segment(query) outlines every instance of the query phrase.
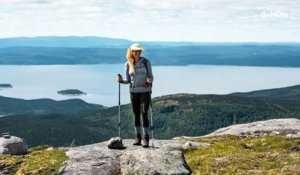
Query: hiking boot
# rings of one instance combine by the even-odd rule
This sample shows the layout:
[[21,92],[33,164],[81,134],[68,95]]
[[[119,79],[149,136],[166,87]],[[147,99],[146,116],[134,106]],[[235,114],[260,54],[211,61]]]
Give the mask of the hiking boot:
[[141,139],[142,141],[141,134],[137,134],[136,136],[135,143],[134,141],[133,145],[137,145],[137,146],[141,145]]
[[144,148],[148,148],[149,146],[149,136],[150,135],[146,134],[143,139],[143,144],[144,142],[143,146]]

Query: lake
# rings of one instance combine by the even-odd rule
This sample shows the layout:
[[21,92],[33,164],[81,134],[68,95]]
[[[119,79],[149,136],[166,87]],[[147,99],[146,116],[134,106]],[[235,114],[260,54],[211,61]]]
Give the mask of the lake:
[[[79,98],[90,103],[101,104],[107,106],[114,106],[118,104],[118,85],[116,78],[118,73],[124,74],[124,64],[100,64],[96,65],[17,65],[0,65],[0,84],[11,84],[14,88],[5,88],[0,91],[0,96],[12,97],[26,99],[49,98],[59,100],[74,98]],[[259,67],[233,66],[195,65],[187,66],[153,66],[154,78],[153,97],[171,94],[180,93],[207,94],[226,94],[234,92],[246,92],[256,90],[282,87],[300,84],[300,68]],[[88,94],[87,95],[77,96],[64,96],[56,93],[57,91],[65,89],[78,89]],[[129,103],[129,98],[128,85],[121,85],[121,104]]]

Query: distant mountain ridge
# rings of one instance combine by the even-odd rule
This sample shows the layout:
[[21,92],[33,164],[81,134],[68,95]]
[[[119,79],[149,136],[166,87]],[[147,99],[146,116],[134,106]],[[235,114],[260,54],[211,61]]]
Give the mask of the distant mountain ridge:
[[0,48],[11,47],[73,47],[78,48],[83,47],[87,48],[88,47],[127,47],[134,42],[138,42],[145,46],[150,47],[157,47],[192,46],[199,45],[209,46],[211,45],[216,46],[220,46],[227,45],[225,46],[246,45],[257,45],[261,46],[268,45],[296,45],[300,44],[296,42],[269,42],[271,43],[265,42],[201,42],[179,41],[133,41],[128,39],[114,38],[103,37],[93,36],[37,36],[35,37],[20,37],[0,38]]
[[105,107],[101,105],[99,105],[86,103],[86,102],[80,99],[73,99],[57,101],[50,99],[42,99],[26,100],[14,98],[0,96],[0,115],[9,115],[26,114],[43,115],[51,113],[64,114],[76,114],[82,112],[97,110],[102,109]]
[[270,89],[254,91],[250,92],[242,93],[233,93],[229,95],[233,95],[243,97],[255,97],[262,98],[277,99],[281,99],[283,98],[287,100],[293,100],[300,101],[300,85],[297,85],[293,86],[280,88]]
[[252,98],[256,98],[261,99],[267,101],[271,101],[280,105],[290,110],[294,110],[299,111],[300,109],[300,85],[294,85],[296,86],[285,87],[281,88],[269,89],[255,91],[243,93],[236,93],[228,94],[234,96]]
[[80,47],[103,47],[124,46],[128,46],[132,41],[124,39],[119,39],[102,37],[88,36],[80,37],[82,36],[68,36],[64,37],[54,36],[42,36],[38,37],[24,37],[4,38],[0,38],[0,48],[11,47],[25,46],[30,47]]
[[[300,43],[208,43],[186,42],[151,42],[139,41],[144,47],[143,55],[151,60],[153,65],[189,65],[193,64],[210,65],[227,65],[250,66],[264,66],[287,67],[300,67]],[[27,38],[25,37],[0,39],[0,65],[29,65],[76,64],[97,64],[108,63],[112,64],[119,63],[124,63],[127,49],[133,41],[122,39],[118,39],[95,37],[81,37],[73,36],[71,37],[39,37]]]
[[[121,48],[127,47],[131,44],[136,41],[132,41],[127,39],[113,38],[104,37],[90,36],[38,36],[36,37],[20,37],[4,38],[0,38],[0,48],[11,47],[70,47],[81,48],[86,47],[84,48],[97,47],[123,47]],[[187,42],[185,41],[172,42],[152,41],[137,41],[140,43],[144,46],[154,47],[173,46],[180,46],[195,45],[202,44],[206,45],[211,43]]]

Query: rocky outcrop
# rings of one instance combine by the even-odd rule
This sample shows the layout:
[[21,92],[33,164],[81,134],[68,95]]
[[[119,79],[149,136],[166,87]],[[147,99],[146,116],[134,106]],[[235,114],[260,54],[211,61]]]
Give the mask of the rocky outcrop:
[[215,136],[228,134],[231,135],[246,136],[250,136],[271,135],[284,135],[292,137],[295,137],[300,136],[300,120],[298,119],[288,118],[290,119],[273,119],[264,121],[260,121],[251,123],[244,124],[240,124],[229,126],[230,127],[221,128],[210,134],[206,135],[207,136]]
[[175,175],[192,174],[186,163],[182,153],[182,149],[189,145],[187,149],[194,149],[198,147],[206,147],[210,145],[206,143],[197,143],[191,142],[187,143],[183,141],[171,140],[155,140],[154,147],[144,148],[141,146],[133,146],[132,144],[134,141],[130,139],[124,139],[123,143],[126,148],[121,150],[111,149],[108,148],[105,142],[89,145],[70,148],[67,152],[69,158],[64,167],[61,168],[61,174],[70,174],[74,175],[89,174],[102,174],[109,175],[122,174],[129,175],[154,174],[177,174]]
[[21,138],[13,136],[7,135],[2,136],[4,137],[0,137],[0,154],[4,154],[19,155],[26,154],[27,152],[28,147],[27,146]]

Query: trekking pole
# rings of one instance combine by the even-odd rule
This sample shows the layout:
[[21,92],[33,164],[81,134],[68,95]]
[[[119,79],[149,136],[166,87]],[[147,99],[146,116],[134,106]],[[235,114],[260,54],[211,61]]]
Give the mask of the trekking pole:
[[[118,106],[119,104],[118,108],[119,114],[118,112],[119,117],[119,121],[118,125],[119,129],[119,136],[121,139],[121,102],[120,98],[121,92],[120,94],[121,89],[120,91],[120,84],[121,84],[119,81],[118,85],[119,84],[118,90],[119,89],[118,93],[119,91],[118,96]],[[123,77],[119,74],[118,75],[119,77]]]
[[151,97],[152,91],[152,85],[150,85],[150,92],[149,90],[150,96],[150,113],[151,127],[150,126],[151,132],[152,142],[152,146],[154,149],[154,143],[153,128],[153,116],[152,112],[153,114],[152,101]]

